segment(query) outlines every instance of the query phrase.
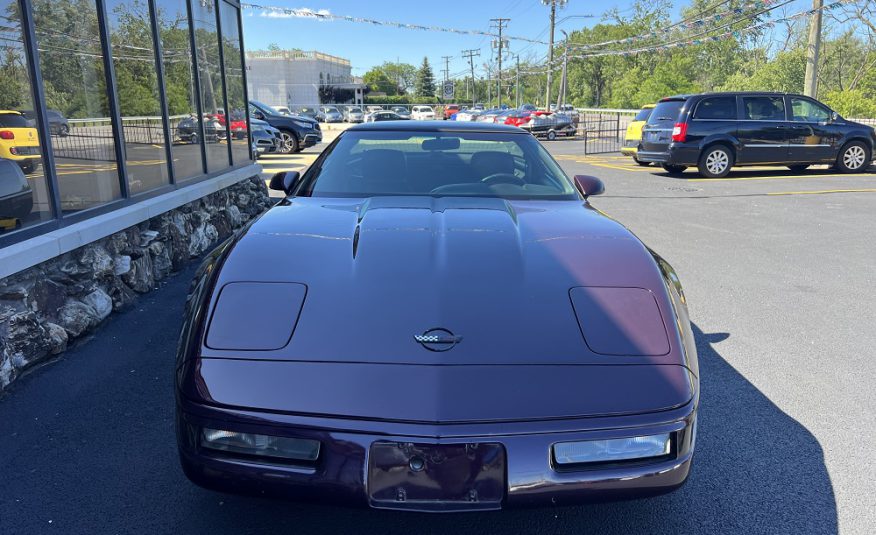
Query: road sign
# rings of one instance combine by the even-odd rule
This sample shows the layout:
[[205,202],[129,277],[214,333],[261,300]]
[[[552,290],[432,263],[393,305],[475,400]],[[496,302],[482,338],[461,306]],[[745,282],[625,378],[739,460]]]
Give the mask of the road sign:
[[455,86],[453,81],[446,81],[443,85],[443,97],[446,101],[446,99],[453,99],[455,94]]

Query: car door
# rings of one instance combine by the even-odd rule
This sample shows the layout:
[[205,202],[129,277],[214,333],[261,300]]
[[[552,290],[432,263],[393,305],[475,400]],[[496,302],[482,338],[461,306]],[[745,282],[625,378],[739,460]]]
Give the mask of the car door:
[[791,114],[791,124],[789,150],[789,160],[796,162],[814,163],[833,160],[837,149],[836,145],[840,141],[842,134],[837,126],[831,123],[832,112],[826,107],[808,98],[800,96],[787,96],[788,108]]
[[783,163],[788,161],[791,130],[791,124],[787,118],[784,97],[780,95],[742,95],[742,119],[739,125],[737,135],[742,147],[738,155],[738,162],[747,164],[756,163]]

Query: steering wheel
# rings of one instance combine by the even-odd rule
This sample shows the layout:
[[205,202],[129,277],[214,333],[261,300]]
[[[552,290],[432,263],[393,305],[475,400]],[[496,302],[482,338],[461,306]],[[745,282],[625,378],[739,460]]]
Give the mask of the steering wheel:
[[526,181],[516,175],[509,173],[494,173],[482,179],[481,182],[490,185],[504,183],[509,183],[524,186],[526,185]]

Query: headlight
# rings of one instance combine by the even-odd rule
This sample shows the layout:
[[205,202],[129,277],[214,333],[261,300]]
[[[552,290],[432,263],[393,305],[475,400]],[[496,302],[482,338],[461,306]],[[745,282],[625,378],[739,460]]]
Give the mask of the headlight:
[[210,449],[232,453],[313,462],[318,458],[321,442],[313,440],[284,437],[279,437],[204,428],[201,435],[201,446]]
[[635,460],[665,456],[671,454],[671,433],[615,439],[556,443],[553,447],[554,459],[557,465],[567,465],[612,462]]
[[295,124],[302,128],[309,129],[313,129],[314,127],[312,123],[303,122],[299,121],[293,121]]

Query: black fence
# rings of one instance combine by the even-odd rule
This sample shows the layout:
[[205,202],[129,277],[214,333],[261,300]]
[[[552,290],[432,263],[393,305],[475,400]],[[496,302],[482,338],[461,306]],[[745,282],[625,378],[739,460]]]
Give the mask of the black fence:
[[[54,157],[95,161],[115,161],[114,137],[109,119],[98,119],[94,120],[71,120],[67,134],[51,134]],[[161,118],[141,118],[123,119],[123,138],[126,144],[165,145],[165,138]],[[171,133],[175,138],[176,124],[179,118],[171,118]]]
[[584,141],[584,151],[586,155],[619,152],[623,144],[627,127],[639,110],[608,110],[580,109],[579,113],[578,134]]

